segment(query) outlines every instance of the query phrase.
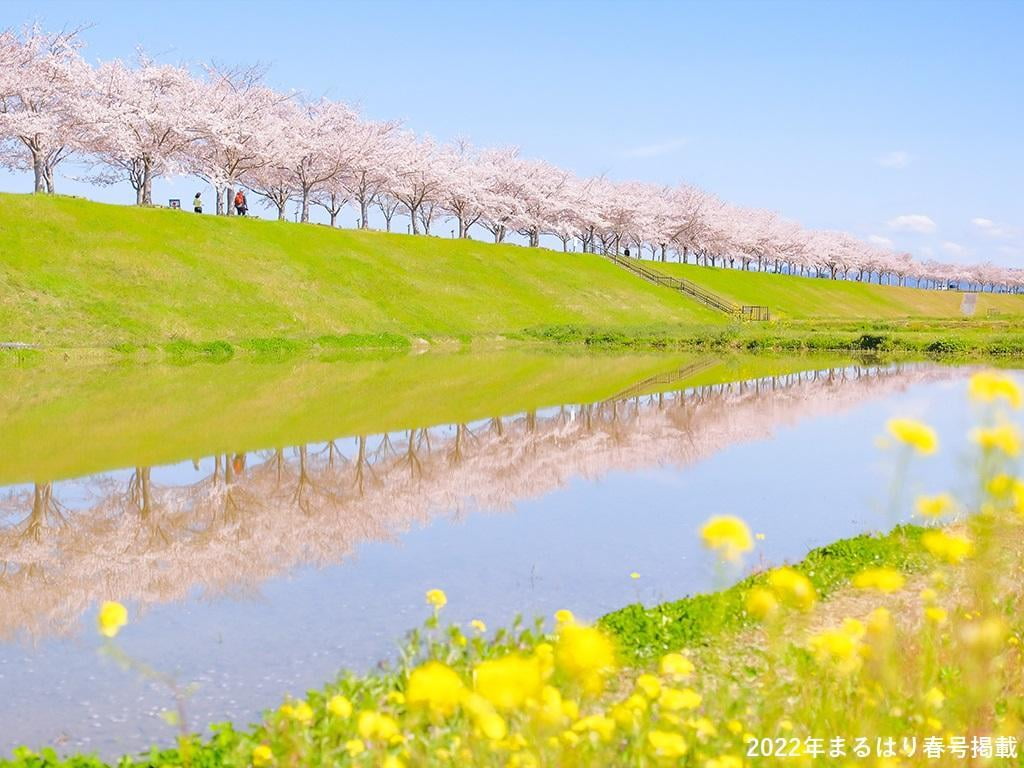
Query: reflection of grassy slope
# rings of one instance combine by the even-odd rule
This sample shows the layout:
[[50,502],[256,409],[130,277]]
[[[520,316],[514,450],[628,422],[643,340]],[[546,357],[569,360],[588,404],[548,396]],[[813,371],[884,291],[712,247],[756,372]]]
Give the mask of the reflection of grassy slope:
[[67,477],[126,466],[158,464],[217,453],[301,444],[339,437],[474,420],[559,404],[601,400],[647,377],[685,365],[693,356],[640,354],[626,356],[551,354],[514,351],[483,354],[434,354],[400,357],[385,361],[254,363],[242,360],[224,364],[164,365],[0,367],[0,483]]
[[239,340],[271,336],[303,337],[331,333],[391,331],[408,335],[462,335],[499,334],[541,324],[580,323],[609,326],[644,322],[725,323],[726,317],[665,289],[645,283],[598,256],[448,239],[329,229],[321,226],[196,215],[184,212],[105,205],[76,199],[0,194],[0,339],[53,345],[100,346],[118,342],[157,342],[177,337],[198,341]]
[[[771,274],[687,265],[644,262],[646,266],[650,266],[674,276],[690,280],[738,304],[767,305],[774,316],[797,319],[814,317],[849,319],[869,319],[915,317],[940,318],[959,318],[963,294],[958,292],[929,290],[846,281]],[[989,308],[1008,315],[1024,315],[1024,296],[979,294],[976,312],[977,318],[986,318]]]

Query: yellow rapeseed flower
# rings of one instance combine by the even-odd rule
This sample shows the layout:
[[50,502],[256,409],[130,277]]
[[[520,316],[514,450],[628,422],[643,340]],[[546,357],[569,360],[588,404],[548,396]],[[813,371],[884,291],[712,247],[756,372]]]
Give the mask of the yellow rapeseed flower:
[[370,710],[365,710],[359,713],[357,724],[357,730],[362,739],[388,741],[400,734],[398,724],[392,717]]
[[694,709],[700,706],[702,699],[701,695],[690,688],[682,689],[664,688],[661,693],[658,700],[659,705],[664,709],[670,711],[674,711]]
[[918,515],[925,518],[936,518],[944,516],[953,510],[955,503],[954,497],[947,493],[941,493],[933,496],[923,496],[918,498],[915,503],[915,510]]
[[516,654],[510,654],[499,658],[484,661],[476,665],[473,673],[474,689],[486,699],[500,709],[519,709],[529,700],[539,700],[544,683],[544,679],[540,660],[534,656],[526,657]]
[[741,758],[734,755],[725,755],[708,760],[705,764],[704,768],[742,768],[743,762]]
[[1021,454],[1021,438],[1019,430],[1013,424],[1003,424],[992,427],[975,429],[971,434],[971,439],[986,451],[998,451],[1009,457],[1015,458]]
[[447,597],[445,592],[440,589],[431,589],[426,592],[426,602],[437,610],[443,607],[447,604]]
[[345,750],[350,757],[355,757],[364,752],[366,748],[364,742],[359,739],[352,739],[345,742]]
[[312,722],[314,714],[312,709],[308,703],[303,700],[299,700],[291,709],[291,718],[300,724],[307,725]]
[[636,681],[636,687],[649,699],[656,699],[660,693],[661,689],[661,685],[660,681],[656,676],[649,674],[641,674]]
[[937,606],[927,606],[924,611],[925,618],[930,622],[938,626],[941,626],[945,624],[948,618],[948,614],[946,610]]
[[809,639],[808,646],[820,663],[831,663],[839,672],[850,673],[859,666],[864,647],[860,640],[864,636],[866,629],[862,622],[852,619],[846,619],[841,627],[822,631]]
[[1016,381],[1008,376],[991,370],[978,372],[972,376],[969,382],[969,394],[972,399],[978,402],[990,403],[999,400],[1005,400],[1013,409],[1019,409],[1024,403],[1024,393]]
[[864,569],[853,577],[853,586],[860,589],[870,589],[885,593],[896,592],[904,586],[904,577],[900,572],[892,568],[884,567],[878,567]]
[[597,734],[602,741],[609,741],[612,737],[615,730],[616,724],[613,719],[601,714],[593,714],[580,719],[572,725],[572,730],[578,733],[589,732]]
[[933,687],[924,695],[924,702],[927,707],[934,710],[941,708],[947,698],[938,687]]
[[563,624],[558,631],[558,640],[555,653],[558,666],[590,692],[597,692],[603,685],[603,679],[605,675],[614,670],[616,665],[614,648],[610,639],[598,629],[574,624]]
[[662,676],[676,680],[684,680],[689,678],[694,673],[695,669],[694,664],[685,656],[679,653],[669,653],[662,657],[659,663],[659,671]]
[[934,430],[925,424],[915,420],[903,418],[891,419],[887,424],[888,432],[899,441],[911,447],[921,455],[929,455],[935,453],[938,447],[938,439]]
[[893,628],[891,611],[883,607],[879,607],[872,610],[867,617],[866,626],[866,630],[868,634],[878,637],[882,637],[889,634]]
[[768,577],[768,584],[786,604],[804,611],[810,610],[817,601],[817,593],[808,578],[791,567],[782,567],[771,571]]
[[271,748],[264,744],[260,744],[253,748],[251,758],[253,765],[257,768],[263,768],[272,764],[274,760],[274,756]]
[[951,564],[957,564],[970,557],[974,550],[974,543],[968,538],[960,534],[951,534],[937,530],[932,530],[924,533],[921,539],[923,545],[934,557]]
[[487,630],[486,624],[481,620],[475,619],[470,622],[470,626],[476,631],[481,634],[486,632]]
[[326,708],[329,713],[334,716],[342,719],[346,719],[351,716],[353,709],[351,702],[346,697],[339,695],[334,695],[327,701]]
[[105,601],[101,605],[97,618],[97,623],[99,631],[103,636],[110,638],[115,637],[123,626],[126,625],[128,617],[126,607],[119,602],[111,601]]
[[462,680],[456,672],[442,662],[432,661],[419,666],[410,673],[406,688],[405,698],[409,705],[428,708],[431,712],[445,717],[452,714],[465,697],[466,689]]
[[565,609],[561,609],[555,612],[554,617],[558,625],[564,624],[575,623],[575,615],[569,610]]
[[777,614],[779,606],[778,601],[773,592],[763,587],[753,587],[747,594],[745,600],[745,611],[751,616],[759,620],[764,621],[773,617]]
[[636,580],[640,578],[640,574],[639,573],[634,571],[630,573],[630,578],[634,580]]
[[381,768],[406,768],[406,763],[401,758],[396,755],[388,755],[381,764]]
[[738,517],[724,515],[711,517],[704,525],[701,530],[701,536],[706,547],[715,551],[725,560],[733,561],[739,559],[743,553],[750,551],[753,547],[751,532],[745,522]]
[[669,731],[653,730],[647,734],[648,743],[654,756],[664,758],[677,758],[686,755],[688,747],[681,733]]

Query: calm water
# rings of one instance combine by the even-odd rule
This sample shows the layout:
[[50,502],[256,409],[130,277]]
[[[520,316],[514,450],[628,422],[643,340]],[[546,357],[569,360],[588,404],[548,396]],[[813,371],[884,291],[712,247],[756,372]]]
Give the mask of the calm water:
[[[501,360],[457,360],[427,381],[402,373],[437,361],[338,363],[302,370],[196,368],[163,389],[153,384],[111,392],[112,383],[83,385],[73,394],[82,409],[98,414],[94,425],[58,405],[72,394],[44,389],[45,374],[10,399],[1,423],[21,444],[0,471],[9,483],[0,496],[0,751],[24,743],[115,754],[174,739],[159,714],[172,705],[168,692],[101,657],[93,623],[99,600],[120,599],[134,617],[117,641],[128,653],[197,686],[186,710],[193,728],[226,719],[247,722],[288,694],[320,686],[344,667],[366,668],[390,656],[402,634],[427,616],[423,591],[440,586],[449,595],[448,620],[503,624],[514,614],[547,615],[564,606],[591,619],[633,601],[655,603],[712,587],[712,569],[695,533],[709,514],[738,513],[766,538],[759,546],[761,563],[799,559],[809,548],[861,531],[891,527],[901,516],[889,507],[891,479],[876,441],[889,417],[909,414],[934,423],[945,440],[942,453],[911,468],[909,490],[943,491],[962,460],[971,415],[964,397],[966,370],[926,364],[873,365],[815,361],[723,361],[701,358],[533,358],[521,355]],[[285,376],[295,381],[317,380],[315,394],[290,386],[275,400],[240,384],[223,404],[207,392],[177,416],[178,430],[161,422],[191,390],[187,380]],[[354,400],[352,381],[387,381],[389,369],[403,382],[369,399]],[[120,403],[115,431],[103,409],[107,397]],[[301,417],[315,401],[329,404],[309,425]],[[118,387],[134,382],[132,374],[118,371]],[[516,375],[492,378],[502,364]],[[294,412],[282,402],[299,391]],[[262,438],[256,423],[275,424]],[[74,477],[79,467],[103,470]]]

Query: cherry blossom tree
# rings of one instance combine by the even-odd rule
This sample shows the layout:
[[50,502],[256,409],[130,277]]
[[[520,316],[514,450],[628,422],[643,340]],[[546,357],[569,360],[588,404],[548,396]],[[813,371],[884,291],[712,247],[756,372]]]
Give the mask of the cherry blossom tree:
[[183,168],[187,149],[192,140],[186,100],[192,89],[192,76],[182,67],[159,65],[142,56],[136,68],[128,67],[118,60],[99,65],[94,78],[94,96],[90,101],[93,117],[88,123],[90,154],[111,171],[96,177],[102,184],[127,180],[136,193],[136,204],[152,206],[152,183],[155,178],[178,173]]
[[36,25],[17,33],[8,29],[0,33],[0,163],[12,169],[30,169],[34,176],[34,192],[55,192],[55,169],[82,147],[82,111],[90,91],[91,71],[80,55],[81,42],[77,30],[48,34]]
[[235,187],[248,176],[276,160],[275,151],[296,141],[298,137],[280,133],[288,121],[280,119],[279,106],[292,99],[292,95],[280,94],[262,84],[262,71],[256,69],[226,70],[210,67],[205,80],[194,82],[191,97],[193,108],[188,159],[192,172],[212,185],[216,192],[216,212],[231,215]]

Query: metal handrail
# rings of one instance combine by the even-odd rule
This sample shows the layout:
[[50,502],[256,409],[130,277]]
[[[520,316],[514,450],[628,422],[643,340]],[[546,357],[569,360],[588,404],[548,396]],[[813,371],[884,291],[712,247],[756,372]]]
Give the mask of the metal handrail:
[[609,252],[604,255],[617,264],[626,268],[653,283],[670,287],[693,297],[707,305],[741,319],[768,320],[770,316],[767,306],[737,305],[704,289],[691,281],[670,276],[658,271],[646,267],[639,263],[613,253]]

